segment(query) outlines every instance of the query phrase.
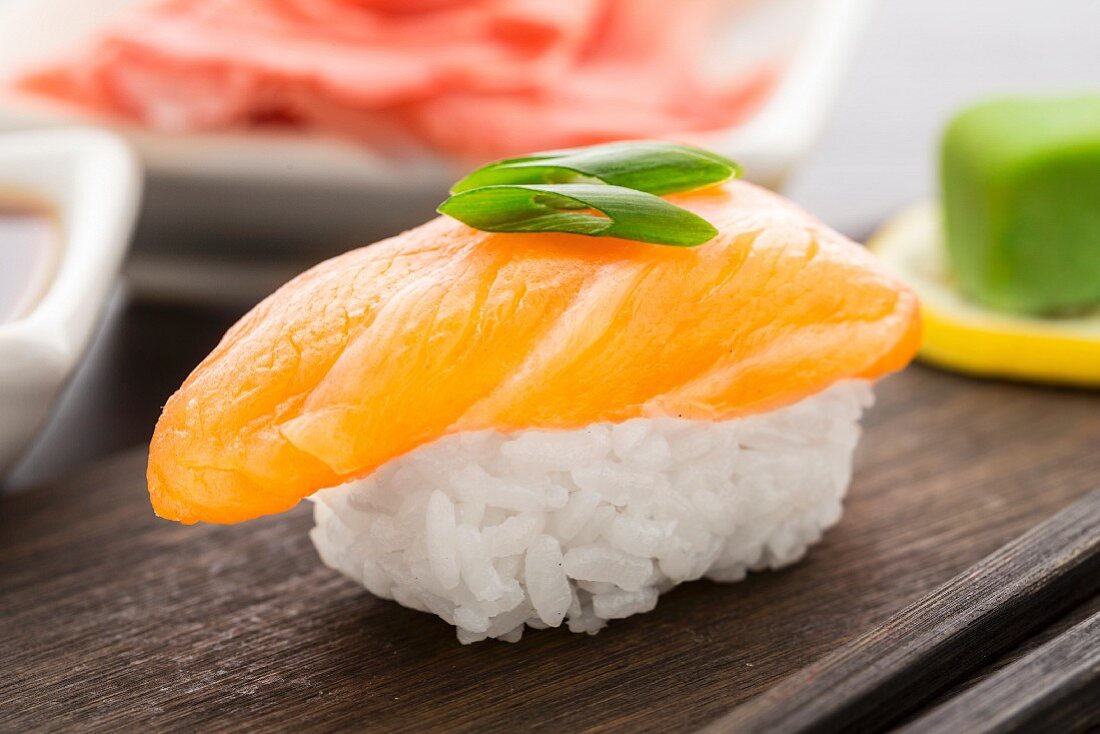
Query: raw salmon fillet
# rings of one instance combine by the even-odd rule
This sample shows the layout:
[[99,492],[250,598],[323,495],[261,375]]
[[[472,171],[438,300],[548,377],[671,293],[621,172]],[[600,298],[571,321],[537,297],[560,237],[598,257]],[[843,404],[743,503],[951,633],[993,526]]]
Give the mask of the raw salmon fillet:
[[667,0],[191,0],[166,0],[133,11],[70,57],[24,74],[15,84],[21,90],[171,133],[264,128],[287,128],[348,137],[388,153],[432,149],[466,160],[485,159],[530,150],[725,128],[745,118],[770,90],[774,74],[770,66],[743,77],[715,79],[702,71],[703,57],[723,14],[746,0],[678,0],[672,13]]
[[919,341],[918,302],[912,293],[882,269],[871,255],[779,197],[741,181],[667,198],[713,223],[720,234],[706,245],[688,249],[566,234],[494,234],[477,231],[445,216],[387,240],[322,263],[281,288],[235,325],[167,403],[152,440],[147,478],[157,514],[173,520],[231,523],[282,511],[314,492],[367,474],[390,460],[449,433],[478,430],[577,429],[595,422],[662,416],[720,420],[792,404],[843,379],[879,377],[908,363]]

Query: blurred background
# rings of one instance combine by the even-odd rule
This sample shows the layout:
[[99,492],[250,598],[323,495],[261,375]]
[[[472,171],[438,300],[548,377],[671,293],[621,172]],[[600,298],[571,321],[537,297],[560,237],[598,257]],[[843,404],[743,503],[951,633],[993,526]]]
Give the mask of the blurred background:
[[1095,90],[1100,83],[1100,50],[1087,29],[1100,24],[1100,4],[1083,0],[1068,0],[1042,5],[1022,0],[926,0],[882,0],[876,3],[869,29],[861,41],[833,115],[820,141],[785,193],[835,227],[857,238],[865,237],[889,213],[913,201],[933,194],[936,188],[938,139],[952,114],[967,104],[997,95],[1070,93]]
[[[237,171],[223,154],[238,138],[220,139],[201,151],[134,134],[144,156],[154,149],[143,216],[129,257],[87,357],[66,388],[53,418],[25,460],[3,481],[7,489],[20,489],[59,475],[91,459],[146,441],[164,400],[235,319],[280,282],[328,254],[390,234],[429,215],[458,166],[361,159],[347,147],[286,148],[285,158],[268,146],[247,150]],[[1026,0],[899,0],[772,3],[761,0],[745,11],[762,17],[761,33],[779,33],[783,58],[798,58],[804,79],[787,91],[795,95],[770,111],[768,94],[783,87],[782,78],[746,107],[744,124],[708,142],[746,162],[748,177],[778,188],[832,226],[861,241],[898,208],[935,194],[938,138],[953,111],[977,99],[1005,93],[1076,91],[1100,86],[1100,3],[1090,0],[1037,3]],[[12,57],[14,44],[2,40],[26,35],[24,45],[40,47],[35,39],[68,33],[17,24],[58,4],[53,0],[9,16],[0,31],[0,57]],[[746,75],[771,62],[769,52],[746,40],[747,54],[730,58]],[[0,114],[0,122],[9,127],[34,127],[40,111],[8,105]],[[296,231],[291,233],[279,197],[314,213],[294,216]],[[278,192],[262,206],[241,190],[243,184]],[[224,190],[194,183],[204,175],[223,184],[237,173],[242,178]],[[83,26],[94,11],[70,9],[71,23]],[[808,37],[816,39],[801,57],[798,45]],[[356,214],[335,227],[336,212]],[[779,131],[788,136],[786,148],[774,139]],[[769,111],[763,123],[752,116],[761,110]],[[41,117],[54,125],[66,115]],[[0,0],[1,12],[18,0]],[[780,12],[766,6],[790,5]]]

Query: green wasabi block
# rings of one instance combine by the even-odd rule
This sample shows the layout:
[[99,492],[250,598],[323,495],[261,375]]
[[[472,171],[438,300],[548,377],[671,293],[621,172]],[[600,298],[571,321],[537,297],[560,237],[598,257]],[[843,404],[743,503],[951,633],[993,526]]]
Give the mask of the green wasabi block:
[[949,124],[942,145],[942,188],[947,248],[953,271],[962,290],[975,301],[994,309],[1040,315],[1076,313],[1100,304],[1100,95],[1043,99],[1007,99],[988,102],[965,110]]

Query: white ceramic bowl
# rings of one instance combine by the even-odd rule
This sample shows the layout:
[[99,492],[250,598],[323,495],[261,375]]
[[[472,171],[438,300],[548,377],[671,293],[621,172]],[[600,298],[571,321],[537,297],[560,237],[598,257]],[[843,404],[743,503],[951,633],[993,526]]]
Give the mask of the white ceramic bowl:
[[141,175],[136,156],[119,137],[96,129],[60,129],[43,131],[0,134],[0,189],[10,189],[50,203],[59,220],[60,240],[54,274],[38,303],[22,318],[0,324],[0,476],[9,468],[33,439],[48,416],[56,396],[78,362],[96,328],[126,250],[139,202]]
[[[335,140],[279,134],[225,134],[163,135],[113,124],[137,147],[149,177],[137,247],[191,259],[194,252],[260,254],[268,264],[285,253],[311,259],[409,227],[429,217],[457,173],[438,160],[402,161],[398,166],[362,147]],[[749,5],[722,34],[713,61],[732,74],[755,67],[763,59],[784,58],[784,75],[761,109],[746,123],[714,136],[713,148],[743,162],[750,178],[776,188],[813,143],[828,116],[851,53],[868,16],[872,0],[763,0]],[[5,0],[0,5],[0,76],[65,51],[123,9],[147,0]],[[34,126],[72,119],[72,114],[9,95],[0,101],[0,129]]]

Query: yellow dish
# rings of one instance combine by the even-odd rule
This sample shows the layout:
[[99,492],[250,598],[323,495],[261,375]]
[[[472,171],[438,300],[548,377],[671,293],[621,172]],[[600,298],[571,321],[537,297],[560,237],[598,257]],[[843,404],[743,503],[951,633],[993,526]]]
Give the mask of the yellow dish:
[[930,202],[911,207],[892,218],[873,237],[867,246],[917,291],[922,301],[924,337],[919,355],[924,361],[968,374],[1100,387],[1100,310],[1081,317],[1045,319],[992,312],[968,301],[958,291],[947,265],[938,207]]

